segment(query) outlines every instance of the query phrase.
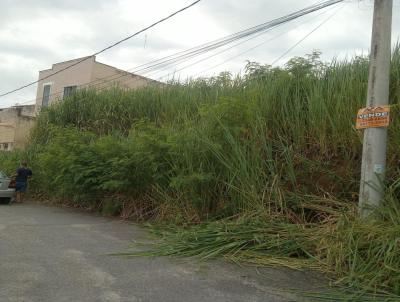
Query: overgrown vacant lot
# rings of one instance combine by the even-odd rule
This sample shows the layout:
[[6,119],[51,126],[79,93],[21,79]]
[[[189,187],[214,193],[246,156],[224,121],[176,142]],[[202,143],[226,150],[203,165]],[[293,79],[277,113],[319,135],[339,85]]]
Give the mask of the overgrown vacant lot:
[[1,154],[1,164],[11,171],[20,157],[28,157],[36,173],[32,188],[46,198],[59,202],[98,209],[106,213],[167,224],[155,231],[165,237],[165,241],[148,254],[199,256],[206,258],[218,256],[259,265],[280,265],[296,268],[310,267],[326,272],[341,284],[363,292],[379,294],[394,301],[400,297],[400,239],[399,169],[400,125],[398,117],[400,94],[400,48],[396,47],[392,61],[390,95],[392,107],[392,119],[389,131],[387,190],[384,206],[366,221],[358,221],[356,213],[361,159],[362,133],[355,129],[355,113],[365,104],[368,75],[368,60],[360,56],[348,61],[320,62],[318,53],[291,59],[284,67],[278,68],[252,63],[247,64],[245,75],[236,78],[225,72],[216,77],[130,91],[115,88],[105,91],[81,90],[68,99],[41,112],[28,149],[25,153]]

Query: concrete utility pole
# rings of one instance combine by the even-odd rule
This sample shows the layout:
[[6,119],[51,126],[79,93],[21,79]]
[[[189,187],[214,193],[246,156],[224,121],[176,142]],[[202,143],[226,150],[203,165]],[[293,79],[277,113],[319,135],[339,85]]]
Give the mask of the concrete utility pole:
[[[373,25],[371,47],[368,89],[366,107],[375,107],[383,105],[388,105],[389,97],[389,85],[391,54],[391,35],[392,13],[393,0],[375,0],[374,8]],[[372,208],[378,206],[381,202],[384,192],[383,182],[385,177],[386,163],[387,135],[387,128],[383,127],[381,128],[368,128],[364,130],[364,135],[361,174],[359,205],[359,212],[362,217],[367,217],[370,213]]]

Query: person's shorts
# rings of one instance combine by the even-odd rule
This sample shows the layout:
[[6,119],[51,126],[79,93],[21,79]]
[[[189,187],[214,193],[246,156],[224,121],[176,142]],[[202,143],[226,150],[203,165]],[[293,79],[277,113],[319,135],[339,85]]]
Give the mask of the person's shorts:
[[26,192],[27,188],[27,182],[16,182],[16,184],[15,191],[18,192],[22,192],[22,193]]

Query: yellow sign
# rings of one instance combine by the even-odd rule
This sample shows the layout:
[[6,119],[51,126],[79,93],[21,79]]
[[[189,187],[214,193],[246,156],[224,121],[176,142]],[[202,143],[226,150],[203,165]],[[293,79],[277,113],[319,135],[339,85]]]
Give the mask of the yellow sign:
[[359,110],[357,116],[356,128],[359,129],[371,128],[384,127],[388,127],[389,125],[390,107],[385,105],[385,106],[374,107],[370,107],[364,108]]

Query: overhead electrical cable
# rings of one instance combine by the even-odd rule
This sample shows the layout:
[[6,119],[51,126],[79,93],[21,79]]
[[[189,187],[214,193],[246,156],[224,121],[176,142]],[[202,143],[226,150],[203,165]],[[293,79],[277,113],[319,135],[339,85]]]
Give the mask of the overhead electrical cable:
[[[135,73],[142,72],[146,72],[154,70],[158,67],[176,63],[177,62],[186,60],[211,51],[241,39],[261,32],[264,33],[280,25],[291,21],[300,17],[333,5],[344,1],[342,0],[333,0],[329,1],[324,1],[282,17],[261,24],[239,32],[213,41],[190,49],[189,50],[180,52],[174,55],[180,55],[175,57],[172,55],[142,65],[137,68],[126,70]],[[125,75],[119,75],[118,77],[113,79],[114,80],[122,77]],[[237,45],[241,44],[240,41]],[[227,49],[233,48],[231,47]]]
[[173,13],[146,27],[138,31],[133,34],[128,36],[123,39],[118,41],[91,55],[83,58],[75,63],[57,71],[45,77],[33,82],[27,84],[20,87],[4,93],[0,94],[0,97],[2,97],[36,84],[40,81],[48,78],[56,74],[60,73],[77,65],[85,61],[114,47],[134,37],[163,22],[184,11],[195,5],[202,0],[197,0],[191,4],[178,10]]
[[306,39],[332,18],[345,6],[345,4],[340,7],[331,15],[323,21],[312,30],[304,36],[292,46],[288,49],[280,56],[274,60],[271,64],[272,66],[274,65],[291,51]]
[[139,72],[151,69],[168,64],[173,64],[180,60],[195,56],[221,47],[236,41],[258,33],[267,31],[282,24],[286,23],[299,18],[303,16],[322,9],[344,1],[345,0],[331,0],[318,3],[285,16],[272,20],[250,28],[240,31],[236,33],[213,41],[190,49],[181,53],[177,56],[173,55],[150,63],[151,64],[144,64],[143,67],[137,69],[133,72]]
[[[288,30],[282,32],[262,42],[257,44],[252,47],[245,50],[217,64],[207,68],[195,74],[194,77],[223,65],[233,60],[262,46],[269,42],[270,42],[279,38],[293,30],[298,28],[320,16],[325,14],[335,8],[333,7],[328,10],[324,11],[316,16],[299,24],[295,27]],[[189,67],[191,66],[186,66]]]
[[[90,82],[86,83],[80,86],[95,87],[99,85],[103,85],[108,82],[114,81],[122,77],[129,76],[134,76],[131,72],[137,73],[140,72],[148,73],[163,67],[185,61],[230,44],[236,41],[240,42],[226,49],[228,50],[247,41],[281,25],[306,15],[331,6],[344,1],[345,0],[331,0],[318,3],[287,15],[238,32],[204,44],[173,54],[127,70],[126,74],[118,75],[116,78],[115,75],[109,76]],[[92,83],[101,81],[111,77],[113,78],[111,80],[92,85]],[[244,41],[240,41],[245,38],[248,38]],[[52,94],[54,95],[62,92],[60,92]]]

